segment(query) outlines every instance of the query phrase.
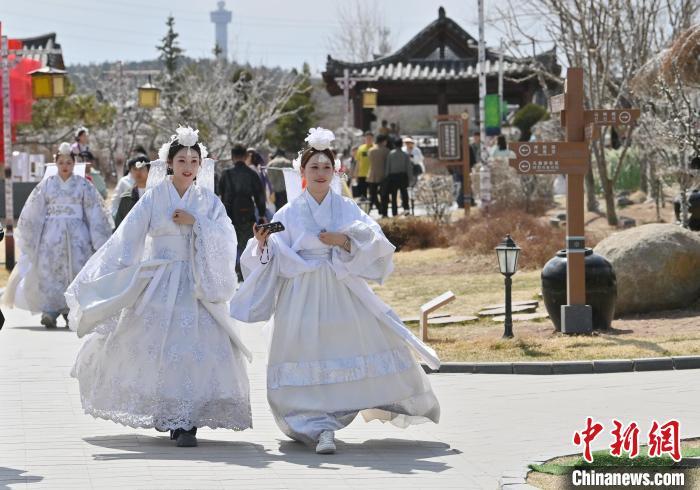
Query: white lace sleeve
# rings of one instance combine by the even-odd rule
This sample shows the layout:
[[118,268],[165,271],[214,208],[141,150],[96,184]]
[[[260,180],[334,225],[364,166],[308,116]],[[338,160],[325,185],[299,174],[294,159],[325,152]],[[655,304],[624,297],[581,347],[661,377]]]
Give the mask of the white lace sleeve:
[[235,259],[237,247],[237,240],[234,228],[221,201],[212,192],[211,197],[213,204],[209,216],[197,216],[193,227],[195,252],[194,261],[198,297],[209,302],[225,302],[230,300],[236,288],[237,282],[237,276],[235,270]]
[[333,268],[340,279],[348,275],[353,275],[365,279],[383,283],[393,270],[393,255],[395,248],[385,236],[377,222],[357,208],[355,219],[352,223],[340,230],[350,238],[351,244],[349,253],[340,247],[334,247],[332,260]]
[[104,202],[97,191],[94,186],[85,181],[83,184],[83,213],[88,226],[92,245],[94,250],[98,250],[111,236],[114,225],[113,221],[106,208]]
[[15,236],[18,246],[22,253],[27,255],[33,263],[38,249],[39,242],[46,218],[46,195],[49,179],[44,179],[33,189],[28,199],[22,209],[17,225]]
[[[69,320],[71,327],[79,325],[82,314],[78,300],[80,288],[90,288],[92,282],[106,275],[126,268],[137,263],[141,262],[145,246],[145,242],[149,227],[153,202],[151,193],[147,191],[125,218],[121,225],[114,233],[90,258],[67,289],[65,295],[67,303],[70,309]],[[116,318],[105,319],[105,324],[116,324]]]

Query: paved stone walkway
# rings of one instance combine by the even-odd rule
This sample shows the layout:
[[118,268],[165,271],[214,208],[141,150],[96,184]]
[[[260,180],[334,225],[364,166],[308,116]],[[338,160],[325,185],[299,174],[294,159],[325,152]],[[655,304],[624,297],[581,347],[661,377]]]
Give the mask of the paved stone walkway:
[[36,317],[17,310],[6,312],[7,322],[0,334],[0,489],[41,488],[201,489],[206,488],[305,489],[495,489],[501,475],[522,476],[528,463],[575,451],[570,439],[589,415],[609,425],[612,417],[627,421],[636,420],[645,431],[653,419],[680,418],[684,437],[700,436],[700,370],[560,376],[437,374],[430,376],[443,410],[440,425],[426,424],[403,430],[376,422],[357,421],[339,433],[339,453],[320,457],[304,446],[285,439],[269,414],[265,396],[264,343],[258,327],[247,327],[243,337],[255,352],[256,360],[250,369],[255,429],[241,432],[202,429],[199,448],[177,449],[167,437],[153,430],[134,430],[82,414],[77,383],[68,374],[81,340],[68,330],[46,331]]

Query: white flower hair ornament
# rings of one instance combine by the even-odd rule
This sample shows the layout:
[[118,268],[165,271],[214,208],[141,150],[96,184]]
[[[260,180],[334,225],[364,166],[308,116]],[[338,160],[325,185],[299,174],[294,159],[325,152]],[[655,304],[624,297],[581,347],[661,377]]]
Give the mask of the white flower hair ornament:
[[71,147],[70,143],[66,142],[63,142],[59,145],[58,150],[58,154],[63,155],[70,155],[71,153]]
[[208,152],[205,146],[198,142],[198,131],[188,126],[186,127],[179,126],[176,131],[176,134],[171,136],[170,141],[162,145],[158,153],[158,160],[167,161],[170,148],[173,142],[177,141],[181,145],[188,148],[198,145],[200,149],[202,160],[208,156]]
[[336,139],[332,131],[319,127],[309,129],[308,136],[304,139],[311,147],[319,151],[322,151],[330,148],[332,141]]
[[[335,136],[333,132],[323,128],[319,127],[309,129],[308,136],[304,139],[308,143],[310,147],[320,152],[331,148],[331,142],[335,140]],[[293,168],[299,172],[301,171],[301,163],[303,152],[302,150],[292,162]],[[315,153],[309,160],[315,159],[320,162],[330,162],[330,160],[326,154],[322,153]],[[334,162],[334,169],[336,172],[340,170],[340,160],[336,159]]]

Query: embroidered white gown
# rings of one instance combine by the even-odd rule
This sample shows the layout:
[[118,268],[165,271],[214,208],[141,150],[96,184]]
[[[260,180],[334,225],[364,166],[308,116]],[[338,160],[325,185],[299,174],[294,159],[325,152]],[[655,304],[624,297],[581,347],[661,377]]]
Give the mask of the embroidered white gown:
[[[282,222],[286,229],[271,236],[268,242],[270,260],[262,266],[255,239],[250,240],[241,260],[246,279],[231,302],[232,317],[245,322],[266,320],[274,314],[267,372],[268,401],[280,429],[291,438],[313,444],[323,430],[337,430],[349,425],[360,411],[367,421],[374,419],[389,421],[401,427],[430,420],[438,423],[440,408],[427,377],[414,355],[414,351],[434,367],[440,366],[436,354],[407,330],[396,314],[372,292],[365,280],[383,281],[391,272],[394,248],[385,237],[377,223],[359,209],[355,202],[330,191],[320,205],[306,191],[279,210],[272,220]],[[326,246],[318,238],[318,233],[324,230],[347,233],[352,241],[350,254],[339,248]],[[262,262],[269,258],[263,253]]]
[[82,177],[75,175],[64,181],[56,174],[41,181],[33,190],[23,208],[18,221],[16,237],[21,256],[19,261],[12,273],[3,297],[3,305],[17,307],[35,312],[48,312],[56,314],[65,310],[67,306],[64,296],[65,290],[92,254],[103,245],[110,236],[113,226],[100,196],[92,184]]
[[[181,198],[168,178],[144,194],[109,240],[90,260],[69,287],[66,296],[71,309],[70,320],[80,336],[91,332],[77,357],[72,373],[79,381],[82,404],[86,413],[133,427],[154,427],[160,429],[188,429],[192,426],[241,430],[252,426],[248,382],[244,357],[250,355],[238,338],[228,313],[230,300],[237,283],[235,270],[236,238],[234,229],[219,198],[207,189],[193,184]],[[176,208],[184,209],[196,217],[195,225],[176,225],[171,218]]]

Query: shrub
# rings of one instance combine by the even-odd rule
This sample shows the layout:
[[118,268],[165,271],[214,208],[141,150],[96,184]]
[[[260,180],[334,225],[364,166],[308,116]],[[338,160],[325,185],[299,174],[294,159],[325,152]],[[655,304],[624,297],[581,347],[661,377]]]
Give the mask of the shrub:
[[449,220],[449,212],[455,199],[454,193],[455,186],[452,177],[447,175],[424,175],[418,180],[415,191],[415,195],[416,201],[422,204],[426,207],[427,214],[436,222],[445,222]]
[[517,111],[513,118],[513,124],[521,130],[521,141],[528,141],[531,135],[531,130],[532,126],[544,118],[547,113],[545,108],[537,104],[529,103]]
[[424,249],[438,247],[445,247],[449,246],[444,227],[433,221],[426,218],[416,217],[408,217],[404,218],[379,219],[379,223],[387,239],[396,247],[397,251],[404,250]]
[[495,248],[507,234],[511,235],[515,241],[522,249],[519,261],[519,268],[526,269],[534,269],[541,268],[559,250],[565,247],[565,230],[551,226],[541,219],[528,214],[523,211],[510,209],[498,211],[482,216],[458,220],[453,226],[451,244],[470,254],[493,254],[495,259]]

